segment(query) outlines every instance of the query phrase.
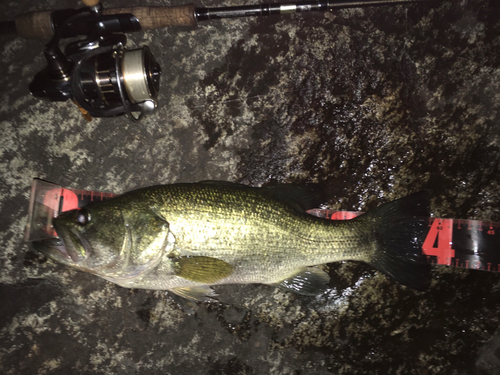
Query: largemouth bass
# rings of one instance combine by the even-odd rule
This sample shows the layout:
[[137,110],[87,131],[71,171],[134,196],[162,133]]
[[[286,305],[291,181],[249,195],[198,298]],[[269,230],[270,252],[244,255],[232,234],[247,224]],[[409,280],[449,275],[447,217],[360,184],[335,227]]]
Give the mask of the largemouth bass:
[[133,191],[102,202],[91,204],[81,209],[65,212],[54,220],[54,226],[59,238],[34,242],[34,247],[59,262],[96,275],[124,287],[167,290],[186,298],[206,301],[215,295],[212,285],[259,283],[277,285],[300,294],[315,295],[327,288],[329,276],[316,265],[345,260],[363,261],[407,286],[420,290],[426,289],[430,280],[430,268],[422,252],[422,243],[429,213],[429,204],[425,193],[419,193],[385,204],[354,219],[346,221],[333,221],[308,215],[305,210],[317,207],[316,197],[307,186],[279,185],[259,188],[225,182],[202,182],[198,183],[156,186]]

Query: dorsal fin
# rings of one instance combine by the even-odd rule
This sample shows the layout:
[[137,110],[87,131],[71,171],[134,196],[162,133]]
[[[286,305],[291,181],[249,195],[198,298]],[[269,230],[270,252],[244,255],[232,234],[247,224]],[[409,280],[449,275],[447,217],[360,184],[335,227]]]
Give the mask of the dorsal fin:
[[253,188],[250,186],[233,182],[217,180],[204,180],[197,183],[207,185],[222,186],[238,188]]
[[317,208],[326,201],[323,190],[316,184],[275,184],[266,186],[259,188],[232,182],[211,180],[200,181],[200,184],[231,187],[238,189],[260,189],[265,194],[291,207],[300,212],[304,212],[313,208]]
[[284,203],[300,212],[304,212],[313,208],[317,208],[322,204],[326,202],[321,188],[315,184],[302,184],[298,185],[292,184],[281,184],[279,185],[270,185],[262,188],[264,192],[280,202]]

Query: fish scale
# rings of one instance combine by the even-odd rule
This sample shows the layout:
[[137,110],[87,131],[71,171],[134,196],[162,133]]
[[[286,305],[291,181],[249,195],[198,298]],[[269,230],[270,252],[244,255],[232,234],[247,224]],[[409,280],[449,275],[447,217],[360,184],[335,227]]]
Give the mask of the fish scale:
[[[169,222],[179,248],[186,249],[194,255],[208,255],[219,256],[212,251],[237,252],[239,257],[246,253],[261,257],[260,249],[265,248],[270,255],[283,261],[289,260],[291,254],[297,253],[297,258],[309,255],[319,256],[322,262],[335,261],[336,254],[331,251],[337,249],[343,249],[344,253],[337,256],[348,256],[353,254],[346,251],[350,247],[354,251],[359,249],[359,236],[356,229],[350,236],[342,230],[346,225],[318,220],[308,215],[298,213],[291,210],[285,205],[274,207],[277,202],[266,202],[261,194],[257,194],[253,191],[245,191],[240,194],[232,194],[226,191],[211,191],[211,195],[200,199],[182,202],[192,211],[198,213],[194,221],[192,217],[186,221],[182,220],[186,209],[180,210],[163,209],[158,213]],[[228,233],[223,238],[215,237],[209,233],[224,231]],[[209,210],[215,207],[223,210],[229,213],[220,215]],[[193,197],[202,192],[193,192]],[[242,226],[242,221],[249,224]],[[223,245],[230,243],[229,248]],[[210,222],[216,223],[214,228]],[[318,254],[324,250],[324,255]],[[177,223],[180,216],[181,223]],[[243,232],[248,236],[242,236]]]

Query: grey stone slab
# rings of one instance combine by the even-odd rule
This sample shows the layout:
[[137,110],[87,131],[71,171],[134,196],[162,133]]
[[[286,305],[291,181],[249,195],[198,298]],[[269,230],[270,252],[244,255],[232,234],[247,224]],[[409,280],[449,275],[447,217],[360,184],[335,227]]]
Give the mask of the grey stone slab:
[[[415,5],[342,10],[331,13],[202,22],[196,30],[154,30],[129,36],[129,47],[148,45],[163,69],[158,109],[139,124],[122,117],[85,122],[74,104],[45,102],[31,96],[27,87],[35,73],[44,67],[43,41],[1,37],[0,78],[0,303],[0,373],[9,374],[499,374],[500,277],[494,273],[435,266],[432,288],[421,294],[400,286],[364,265],[350,262],[328,265],[332,279],[329,292],[318,298],[298,296],[263,285],[218,287],[225,304],[198,304],[194,315],[186,315],[171,297],[160,292],[126,289],[57,264],[30,249],[23,241],[32,178],[39,177],[69,187],[121,193],[141,186],[212,179],[223,179],[257,186],[273,182],[318,182],[327,190],[331,207],[347,210],[363,210],[422,189],[432,190],[432,211],[437,216],[500,222],[500,8],[495,0],[435,1]],[[0,2],[2,22],[24,12],[77,6],[77,1],[35,1]],[[170,5],[182,3],[150,0],[132,4]],[[108,8],[124,4],[116,0],[105,2]],[[214,7],[223,3],[207,0],[202,5]],[[244,1],[230,0],[223,5],[242,5]]]

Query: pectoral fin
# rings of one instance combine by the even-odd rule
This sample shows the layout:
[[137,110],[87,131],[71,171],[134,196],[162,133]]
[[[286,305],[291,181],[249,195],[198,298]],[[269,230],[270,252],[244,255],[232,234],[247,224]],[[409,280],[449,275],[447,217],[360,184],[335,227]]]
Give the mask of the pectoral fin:
[[214,290],[207,286],[197,286],[193,287],[176,288],[168,290],[175,294],[186,299],[191,300],[206,302],[213,302],[217,296],[217,294]]
[[330,278],[328,274],[322,270],[316,267],[309,267],[301,270],[295,275],[284,280],[278,284],[279,287],[292,292],[303,295],[314,296],[322,293],[327,289]]
[[215,258],[200,256],[183,256],[174,259],[174,270],[176,275],[188,280],[208,284],[212,284],[231,275],[233,272],[234,267],[230,264],[224,261]]

